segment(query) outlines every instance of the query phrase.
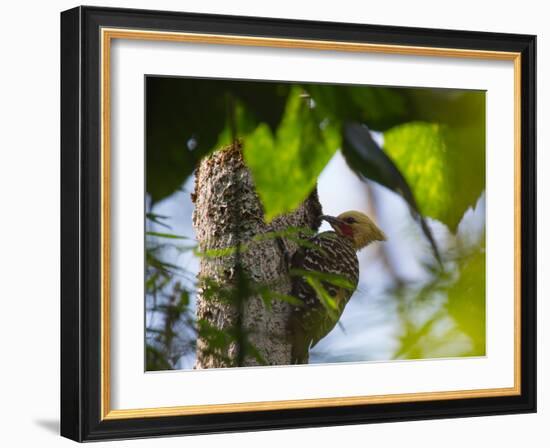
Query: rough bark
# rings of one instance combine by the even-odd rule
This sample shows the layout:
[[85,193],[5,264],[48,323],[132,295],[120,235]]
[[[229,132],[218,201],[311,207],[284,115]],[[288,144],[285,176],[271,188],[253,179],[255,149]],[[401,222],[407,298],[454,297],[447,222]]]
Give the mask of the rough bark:
[[[315,189],[307,200],[294,212],[277,218],[266,225],[261,203],[255,191],[251,174],[243,162],[240,142],[223,149],[202,160],[196,172],[196,182],[193,197],[195,204],[193,224],[201,252],[235,247],[239,241],[247,247],[239,254],[201,258],[197,299],[197,320],[230,334],[238,327],[242,330],[248,342],[257,349],[264,361],[246,351],[242,340],[233,341],[222,353],[213,353],[206,339],[199,333],[197,344],[197,357],[195,368],[211,368],[241,365],[249,366],[264,363],[271,365],[285,365],[291,362],[291,348],[288,336],[288,323],[291,307],[286,301],[274,300],[269,310],[259,295],[251,293],[247,296],[231,301],[206,292],[203,280],[208,279],[229,292],[239,286],[240,271],[253,285],[268,285],[271,291],[290,295],[291,285],[288,270],[288,259],[297,249],[296,244],[286,239],[269,239],[259,242],[251,240],[257,235],[290,227],[302,227],[317,230],[320,224],[321,207]],[[238,270],[237,264],[243,268]]]

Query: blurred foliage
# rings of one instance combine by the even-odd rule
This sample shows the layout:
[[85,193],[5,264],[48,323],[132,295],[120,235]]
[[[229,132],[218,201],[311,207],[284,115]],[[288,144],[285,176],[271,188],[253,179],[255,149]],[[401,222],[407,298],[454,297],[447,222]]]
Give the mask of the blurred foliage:
[[485,345],[486,311],[485,292],[486,283],[485,256],[484,250],[480,250],[462,261],[460,267],[460,279],[449,288],[448,293],[447,310],[458,326],[470,339],[472,343],[472,348],[469,354],[474,355],[482,355],[486,354]]
[[342,149],[343,154],[348,164],[367,185],[369,180],[379,183],[401,196],[406,202],[413,217],[418,221],[423,232],[430,244],[435,258],[441,267],[442,264],[441,257],[432,233],[419,207],[411,187],[399,169],[386,152],[375,142],[372,134],[366,126],[355,123],[347,123],[344,128],[344,145]]
[[[245,159],[251,170],[268,219],[292,210],[306,197],[314,186],[317,177],[336,150],[341,147],[354,170],[360,175],[376,181],[395,178],[394,167],[379,158],[365,164],[365,158],[352,154],[357,148],[342,144],[345,127],[351,123],[360,123],[375,131],[384,132],[384,149],[399,171],[401,183],[406,182],[421,214],[443,221],[453,232],[466,209],[475,203],[485,186],[485,93],[480,91],[311,84],[303,83],[297,84],[219,80],[147,77],[147,191],[154,203],[176,191],[204,155],[230,141],[233,133],[245,142]],[[398,183],[391,181],[382,183],[402,195],[403,187]],[[367,145],[364,150],[371,153],[374,149]]]
[[[268,220],[295,209],[312,190],[320,173],[337,150],[341,150],[350,168],[362,179],[377,182],[403,197],[432,247],[440,268],[430,265],[425,268],[434,271],[430,281],[420,286],[402,285],[392,294],[398,301],[403,323],[400,347],[395,356],[401,358],[437,356],[437,347],[460,334],[467,338],[467,354],[484,354],[485,348],[484,249],[452,260],[454,268],[448,270],[449,254],[440,254],[425,217],[430,217],[443,223],[454,233],[466,210],[473,205],[485,188],[485,92],[442,89],[403,88],[252,81],[150,77],[146,79],[146,190],[153,206],[179,189],[205,155],[237,138],[243,140],[245,161],[250,169]],[[309,242],[291,229],[284,234],[257,235],[252,241],[240,242],[238,246],[201,252],[183,236],[173,234],[165,224],[165,217],[149,213],[147,217],[148,231],[146,238],[146,290],[148,315],[154,317],[147,325],[147,370],[176,368],[181,357],[194,352],[197,333],[209,341],[213,355],[225,357],[231,344],[239,344],[246,356],[262,359],[239,326],[224,330],[213,328],[205,321],[194,322],[193,298],[196,279],[181,280],[190,273],[163,258],[167,250],[192,251],[199,257],[233,257],[248,250],[249,245],[271,238],[286,238],[305,246]],[[245,296],[259,295],[269,309],[275,299],[298,305],[295,298],[274,292],[273,285],[255,284],[243,276]],[[206,279],[201,279],[217,300],[242,301],[242,290],[222,288]],[[306,279],[315,289],[328,310],[332,309],[331,298],[325,294],[323,284],[327,279],[310,274]],[[418,316],[425,307],[436,311]]]
[[453,205],[453,193],[449,176],[453,171],[445,159],[448,149],[443,136],[443,131],[440,125],[420,122],[414,122],[392,128],[384,134],[384,149],[395,162],[398,168],[415,192],[415,197],[421,213],[449,224],[450,220],[448,214],[452,213],[453,229],[462,215]]
[[[164,261],[164,254],[167,249],[189,250],[189,247],[177,246],[174,240],[188,239],[187,238],[169,233],[169,229],[165,232],[158,232],[150,231],[146,232],[146,267],[145,274],[146,316],[146,371],[176,369],[181,357],[195,352],[196,334],[194,327],[194,310],[191,303],[191,297],[193,291],[184,287],[183,283],[189,283],[189,273],[178,265]],[[148,223],[155,222],[164,227],[168,227],[164,223],[165,217],[152,214],[148,214]]]
[[[261,124],[245,139],[245,161],[252,172],[258,194],[264,206],[266,219],[270,220],[278,215],[292,211],[304,201],[314,188],[318,176],[340,146],[340,134],[336,128],[330,124],[322,126],[312,111],[313,105],[308,97],[304,97],[301,89],[295,86],[290,90],[283,118],[274,136],[267,124]],[[274,176],[274,167],[278,168]],[[286,192],[290,194],[280,194]]]
[[422,215],[431,217],[445,223],[454,232],[467,207],[474,205],[484,188],[485,182],[485,174],[484,147],[479,148],[470,143],[470,130],[454,128],[436,123],[412,122],[389,129],[384,135],[384,148],[388,155],[392,158],[414,192],[417,204]]
[[153,202],[157,202],[173,193],[193,171],[200,159],[223,140],[222,134],[229,129],[227,107],[228,97],[232,97],[239,106],[239,129],[245,132],[254,128],[254,124],[265,123],[274,130],[278,125],[285,107],[289,86],[284,84],[262,83],[246,83],[220,80],[186,79],[163,77],[147,77],[146,86],[146,143],[147,181],[146,188]]
[[[185,252],[189,251],[197,256],[211,259],[229,257],[233,258],[247,252],[253,245],[284,237],[303,247],[311,247],[311,243],[304,238],[312,234],[312,229],[306,228],[290,227],[280,231],[271,231],[256,235],[247,242],[223,248],[200,251],[196,242],[187,237],[174,234],[166,223],[167,217],[148,213],[146,223],[149,228],[156,226],[165,229],[161,232],[154,230],[146,230],[146,269],[145,278],[147,322],[146,329],[146,371],[177,369],[183,356],[194,355],[198,336],[207,343],[202,353],[216,358],[217,362],[229,366],[240,366],[245,357],[252,357],[260,366],[267,363],[257,348],[251,342],[249,336],[239,319],[224,328],[217,328],[204,319],[195,320],[191,298],[199,288],[205,301],[212,300],[224,304],[243,304],[253,296],[260,297],[267,309],[271,309],[274,301],[281,301],[300,307],[303,303],[295,297],[277,292],[278,284],[265,284],[252,280],[244,270],[236,268],[235,279],[230,282],[216,280],[210,277],[199,277],[198,282],[190,272],[174,263],[165,260],[167,251]],[[331,284],[350,286],[348,281],[336,275],[298,272],[294,275],[307,275]],[[180,245],[178,240],[188,240],[185,245]],[[238,356],[228,354],[232,348]]]
[[401,332],[399,347],[394,357],[401,359],[419,359],[456,356],[485,356],[485,330],[486,326],[485,301],[485,251],[481,246],[475,252],[461,256],[454,261],[454,266],[445,272],[435,276],[418,290],[409,286],[403,286],[393,292],[398,302]]
[[319,111],[318,116],[338,125],[347,122],[361,122],[367,124],[370,128],[382,131],[400,123],[411,120],[409,112],[410,106],[409,89],[348,85],[303,84],[302,88],[310,95]]

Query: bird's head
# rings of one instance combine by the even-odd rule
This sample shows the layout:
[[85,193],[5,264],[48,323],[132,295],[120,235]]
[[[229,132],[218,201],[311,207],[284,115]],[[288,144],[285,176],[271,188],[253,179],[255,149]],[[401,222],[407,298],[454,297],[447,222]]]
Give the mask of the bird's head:
[[351,240],[356,250],[360,250],[369,244],[376,241],[386,241],[386,236],[368,216],[361,212],[357,211],[348,211],[341,214],[336,217],[324,215],[320,217],[330,224],[337,234]]

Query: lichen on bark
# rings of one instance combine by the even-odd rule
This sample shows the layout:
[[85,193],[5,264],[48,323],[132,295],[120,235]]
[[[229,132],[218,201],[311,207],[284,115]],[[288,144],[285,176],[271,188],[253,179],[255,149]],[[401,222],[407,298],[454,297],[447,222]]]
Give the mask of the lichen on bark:
[[[307,199],[293,212],[278,217],[269,223],[265,222],[261,202],[255,190],[251,174],[243,160],[241,143],[237,142],[204,158],[196,170],[194,199],[193,223],[201,254],[220,253],[229,248],[236,248],[239,243],[245,249],[217,256],[202,256],[200,262],[196,317],[199,324],[195,369],[237,366],[270,365],[285,365],[291,363],[291,347],[288,335],[288,322],[292,305],[282,300],[273,300],[269,308],[253,286],[262,285],[279,294],[291,294],[291,281],[288,269],[288,260],[297,249],[296,243],[285,238],[253,239],[258,235],[290,228],[304,228],[316,231],[320,225],[321,208],[315,188]],[[223,340],[226,334],[228,343],[215,345],[207,335],[213,333]]]

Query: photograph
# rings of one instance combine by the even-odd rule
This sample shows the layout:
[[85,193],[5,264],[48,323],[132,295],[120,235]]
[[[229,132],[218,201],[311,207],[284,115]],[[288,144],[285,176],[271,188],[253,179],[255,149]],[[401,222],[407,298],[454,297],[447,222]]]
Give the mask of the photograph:
[[145,250],[144,295],[145,319],[145,371],[155,371],[345,363],[385,362],[486,356],[486,90],[378,86],[247,79],[227,79],[145,75],[145,181],[144,204]]

